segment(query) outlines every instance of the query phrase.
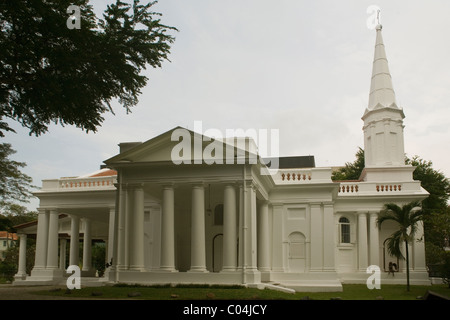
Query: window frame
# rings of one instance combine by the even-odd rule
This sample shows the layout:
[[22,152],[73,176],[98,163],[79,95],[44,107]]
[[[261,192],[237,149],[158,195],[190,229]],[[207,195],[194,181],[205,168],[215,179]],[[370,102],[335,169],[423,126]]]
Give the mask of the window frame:
[[[338,221],[339,227],[339,244],[344,245],[349,245],[353,242],[350,241],[352,240],[351,233],[351,228],[352,228],[350,219],[345,216],[341,216]],[[344,219],[347,221],[342,221]],[[346,229],[344,232],[344,228]]]

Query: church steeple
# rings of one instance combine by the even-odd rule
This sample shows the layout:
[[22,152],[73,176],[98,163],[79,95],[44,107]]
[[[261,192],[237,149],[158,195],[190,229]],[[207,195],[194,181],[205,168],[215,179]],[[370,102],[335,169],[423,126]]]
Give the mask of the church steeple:
[[377,24],[376,31],[376,40],[374,57],[370,90],[368,110],[372,110],[376,108],[385,107],[397,107],[394,90],[392,84],[392,78],[389,69],[381,29],[382,31],[382,26]]
[[371,82],[368,105],[362,118],[364,122],[365,168],[372,167],[401,166],[405,165],[403,130],[403,124],[404,114],[402,109],[398,107],[386,56],[385,48],[382,35],[382,27],[379,23],[376,27],[376,39]]
[[392,78],[389,69],[382,34],[382,27],[379,23],[376,27],[376,39],[374,56],[371,82],[368,107],[367,105],[366,113],[372,110],[383,108],[393,108],[401,111],[397,104],[395,94],[392,83]]

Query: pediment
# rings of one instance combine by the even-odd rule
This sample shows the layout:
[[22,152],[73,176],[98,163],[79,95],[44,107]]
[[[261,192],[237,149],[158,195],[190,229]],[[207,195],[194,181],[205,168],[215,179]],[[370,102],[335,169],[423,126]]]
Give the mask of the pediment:
[[[242,157],[248,159],[249,155],[256,157],[256,150],[248,146],[251,145],[248,141],[244,148],[240,148],[235,145],[211,138],[181,127],[177,127],[143,143],[126,143],[131,146],[126,150],[111,158],[104,161],[105,165],[112,166],[130,163],[169,163],[178,164],[182,163],[189,164],[193,163],[198,164],[205,163],[209,164],[216,163],[229,163],[229,161],[235,161],[236,157]],[[250,150],[255,151],[250,153],[243,150]]]

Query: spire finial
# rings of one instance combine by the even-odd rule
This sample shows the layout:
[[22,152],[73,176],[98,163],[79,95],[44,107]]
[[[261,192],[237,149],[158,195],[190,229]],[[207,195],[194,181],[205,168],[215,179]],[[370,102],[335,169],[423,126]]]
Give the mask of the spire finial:
[[381,9],[379,7],[377,10],[377,15],[376,20],[377,24],[376,25],[376,29],[377,31],[382,29],[381,21],[380,16]]

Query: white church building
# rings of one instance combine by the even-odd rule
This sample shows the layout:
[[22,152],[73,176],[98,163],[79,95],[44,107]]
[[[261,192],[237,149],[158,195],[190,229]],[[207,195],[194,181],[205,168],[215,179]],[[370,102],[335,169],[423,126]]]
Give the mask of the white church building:
[[[268,168],[258,155],[255,162],[250,139],[242,149],[231,140],[224,142],[211,140],[201,134],[177,127],[145,142],[120,143],[120,153],[104,162],[102,169],[87,176],[43,180],[41,189],[34,194],[40,199],[38,221],[18,226],[20,241],[19,267],[14,284],[66,283],[68,265],[80,265],[82,277],[92,277],[96,274],[92,267],[91,250],[93,241],[106,241],[108,268],[99,282],[141,284],[240,284],[258,287],[290,288],[299,291],[342,291],[342,283],[365,283],[370,275],[367,271],[368,266],[375,265],[381,269],[381,284],[406,283],[406,263],[388,254],[385,240],[397,229],[395,224],[386,222],[379,228],[376,223],[378,216],[386,203],[404,204],[425,199],[429,195],[413,177],[414,167],[405,164],[403,110],[396,102],[381,32],[380,24],[376,29],[376,42],[368,106],[362,110],[365,158],[365,168],[358,181],[332,181],[332,168],[316,167],[313,156],[279,157],[278,169]],[[415,241],[409,245],[411,284],[430,284],[425,261],[425,250],[422,224]],[[36,237],[36,255],[31,275],[25,272],[25,251],[27,238]],[[180,150],[181,139],[192,142],[192,148]],[[209,155],[214,143],[214,163],[203,157],[205,153]],[[388,272],[389,263],[396,263],[398,268],[394,274]],[[174,154],[181,157],[184,161],[174,161]]]

